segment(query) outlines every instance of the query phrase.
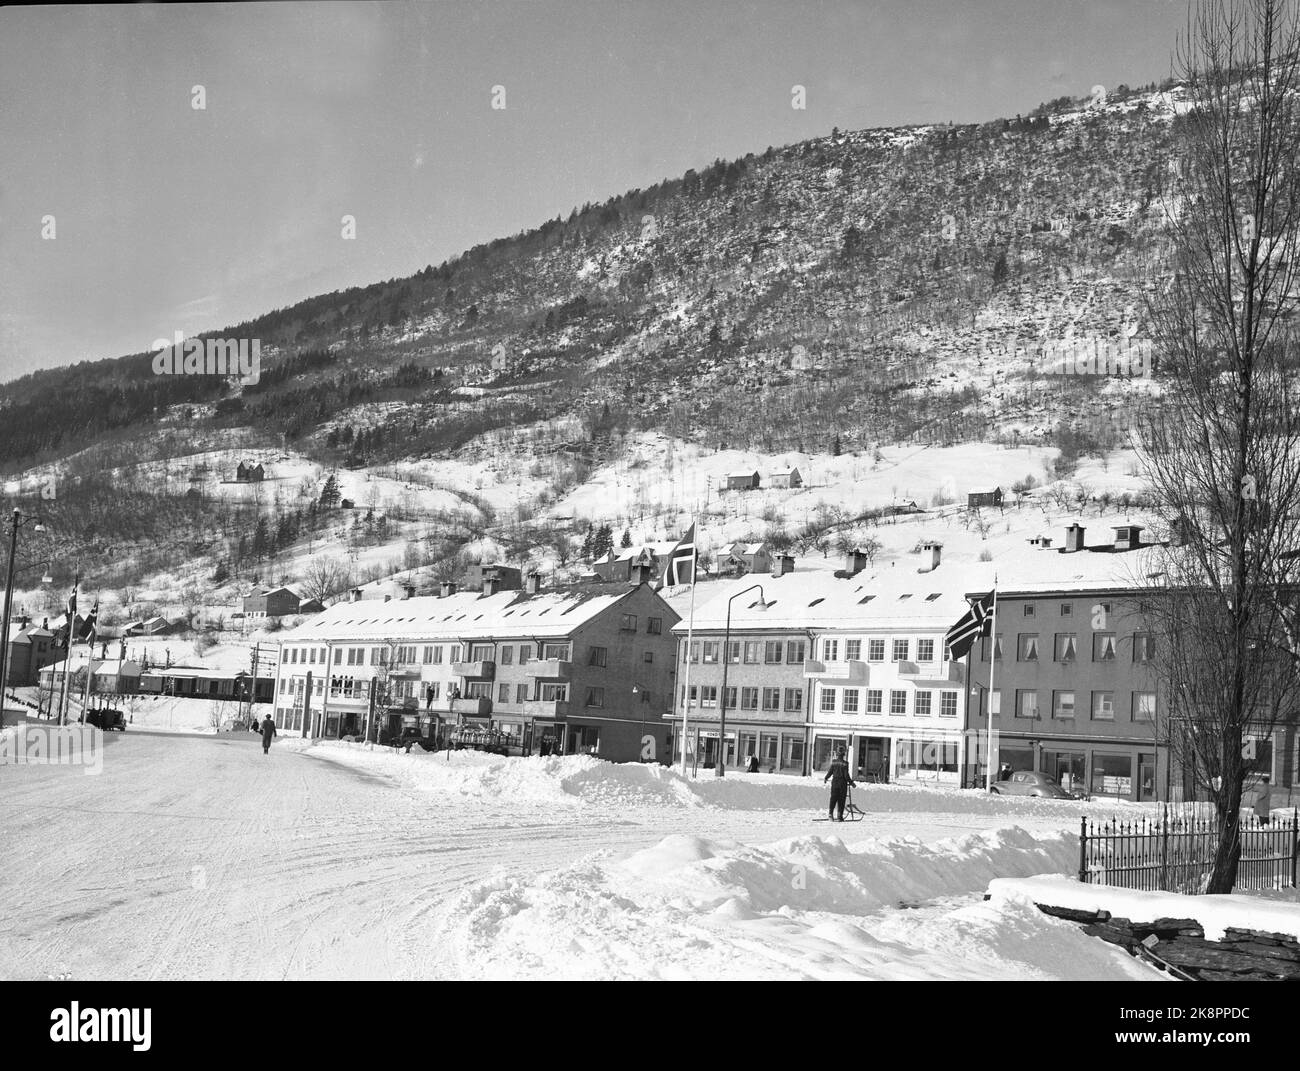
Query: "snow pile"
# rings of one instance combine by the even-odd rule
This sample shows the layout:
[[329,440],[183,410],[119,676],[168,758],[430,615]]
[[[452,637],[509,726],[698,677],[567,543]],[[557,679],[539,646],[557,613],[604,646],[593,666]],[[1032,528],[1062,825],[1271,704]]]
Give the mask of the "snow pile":
[[1113,917],[1127,919],[1135,923],[1149,923],[1159,919],[1196,919],[1208,940],[1222,940],[1228,928],[1247,929],[1284,934],[1300,939],[1300,904],[1261,900],[1258,896],[1238,894],[1189,896],[1175,893],[1141,891],[1101,885],[1086,884],[1065,876],[1044,875],[1026,879],[1005,878],[993,881],[988,890],[992,901],[1038,904],[1089,912],[1106,911]]
[[[509,799],[515,803],[588,804],[626,808],[709,807],[734,811],[795,811],[824,814],[829,793],[820,776],[805,778],[787,775],[729,773],[722,779],[705,770],[695,780],[660,764],[612,763],[585,755],[519,758],[474,751],[426,752],[416,747],[409,753],[348,742],[289,739],[281,745],[323,759],[384,774],[415,790],[486,799]],[[1083,803],[1021,797],[992,796],[981,791],[934,786],[860,784],[852,791],[855,804],[871,815],[890,813],[926,813],[996,815],[1069,820],[1086,811],[1134,805],[1112,800]]]
[[1074,866],[1078,846],[1068,833],[1037,838],[1020,829],[1003,829],[927,845],[914,838],[873,839],[850,849],[837,837],[800,837],[763,846],[743,846],[676,834],[623,860],[593,857],[541,875],[501,876],[477,883],[451,900],[440,917],[435,938],[461,976],[489,978],[950,978],[1138,978],[1149,974],[1126,955],[1017,900],[982,903],[979,891],[996,875],[1058,872]]

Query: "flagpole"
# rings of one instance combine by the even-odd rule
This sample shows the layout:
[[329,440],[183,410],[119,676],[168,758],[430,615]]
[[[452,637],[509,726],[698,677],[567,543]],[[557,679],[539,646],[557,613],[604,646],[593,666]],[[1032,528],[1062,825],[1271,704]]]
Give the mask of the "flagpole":
[[992,773],[994,760],[992,738],[992,726],[995,671],[997,648],[996,618],[997,606],[997,577],[995,573],[992,605],[990,643],[989,699],[986,714],[986,792],[992,789]]

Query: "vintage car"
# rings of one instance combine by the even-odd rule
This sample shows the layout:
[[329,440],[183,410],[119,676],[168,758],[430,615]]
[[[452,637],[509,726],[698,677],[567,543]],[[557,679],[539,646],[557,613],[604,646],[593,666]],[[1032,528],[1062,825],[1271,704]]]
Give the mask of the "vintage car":
[[110,708],[91,709],[84,713],[81,721],[89,724],[104,731],[119,731],[124,732],[126,728],[126,718],[121,711]]
[[1055,799],[1070,799],[1074,797],[1061,786],[1055,779],[1044,773],[1032,771],[1015,771],[1010,774],[1009,778],[995,782],[990,789],[991,794],[1028,796]]

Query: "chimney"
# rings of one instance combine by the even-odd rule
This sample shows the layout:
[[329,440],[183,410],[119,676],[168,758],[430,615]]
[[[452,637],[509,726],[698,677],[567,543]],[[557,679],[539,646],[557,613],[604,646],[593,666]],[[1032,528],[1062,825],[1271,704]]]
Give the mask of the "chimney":
[[485,572],[482,587],[482,593],[489,596],[496,594],[499,589],[500,582],[495,572],[489,573]]
[[531,571],[526,575],[525,582],[525,589],[527,594],[534,595],[540,593],[541,583],[541,574],[535,571]]
[[48,622],[48,617],[43,619],[41,628],[48,631],[49,627]]
[[440,597],[447,598],[457,593],[457,583],[450,581],[444,581],[440,587]]
[[637,585],[648,584],[653,580],[654,572],[653,567],[646,563],[642,563],[633,567],[631,580],[632,584]]
[[351,602],[358,602],[362,600],[362,588],[354,588],[351,593],[352,597]]
[[30,619],[24,612],[19,619],[19,631],[24,631],[28,626]]
[[941,561],[941,556],[942,544],[934,541],[928,541],[922,545],[922,553],[929,552],[929,561],[928,565],[923,567],[923,571],[929,572],[938,568]]
[[415,597],[416,589],[415,585],[409,584],[404,587],[404,599],[411,599]]
[[1085,529],[1077,523],[1073,523],[1066,528],[1064,552],[1069,553],[1085,550],[1084,539]]
[[847,553],[844,571],[850,576],[855,575],[866,568],[866,555],[860,550],[855,548]]
[[392,599],[391,594],[384,594],[383,601],[386,603]]
[[772,575],[777,577],[785,575],[793,571],[795,558],[791,555],[786,553],[779,553],[773,557],[773,564]]
[[1139,548],[1142,544],[1141,539],[1142,526],[1134,525],[1115,526],[1115,539],[1114,548],[1118,551],[1125,551]]

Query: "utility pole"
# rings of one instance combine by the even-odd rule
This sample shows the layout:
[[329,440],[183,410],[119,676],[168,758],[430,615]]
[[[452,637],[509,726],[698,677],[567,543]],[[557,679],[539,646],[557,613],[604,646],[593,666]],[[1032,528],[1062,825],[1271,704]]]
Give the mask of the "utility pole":
[[257,678],[260,650],[260,642],[255,644],[251,657],[252,676],[248,700],[248,709],[247,713],[250,720],[253,718],[253,705],[255,701],[257,684]]
[[20,519],[20,510],[15,508],[12,515],[9,557],[3,605],[3,630],[0,634],[0,726],[3,726],[3,717],[4,697],[7,685],[9,642],[9,630],[14,572],[15,568],[17,535]]

